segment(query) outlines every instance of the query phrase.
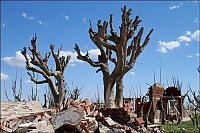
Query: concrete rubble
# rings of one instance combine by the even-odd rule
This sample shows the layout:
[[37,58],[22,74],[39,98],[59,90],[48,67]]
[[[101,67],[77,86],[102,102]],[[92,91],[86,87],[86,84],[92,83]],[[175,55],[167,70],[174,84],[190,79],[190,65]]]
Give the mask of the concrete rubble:
[[15,132],[19,133],[26,132],[47,132],[51,131],[54,132],[53,128],[49,120],[51,117],[51,113],[53,113],[56,111],[52,109],[43,109],[40,103],[36,101],[31,101],[29,102],[1,102],[1,115],[0,120],[1,120],[0,124],[0,128],[2,131],[9,132]]
[[141,118],[132,118],[131,116],[132,110],[128,106],[121,108],[108,108],[96,109],[96,105],[90,102],[89,99],[82,100],[78,99],[77,100],[67,99],[65,106],[64,110],[57,111],[53,109],[44,109],[39,102],[35,101],[23,102],[1,102],[1,115],[0,132],[6,132],[11,133],[9,132],[24,133],[129,133],[146,132],[150,132],[154,130],[148,130],[143,126],[144,120]]

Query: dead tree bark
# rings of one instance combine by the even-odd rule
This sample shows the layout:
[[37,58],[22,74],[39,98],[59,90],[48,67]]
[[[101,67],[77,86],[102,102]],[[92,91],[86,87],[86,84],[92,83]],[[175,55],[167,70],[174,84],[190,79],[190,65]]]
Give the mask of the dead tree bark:
[[123,82],[123,78],[121,79],[118,81],[117,81],[116,85],[116,89],[115,102],[115,106],[118,107],[122,107],[123,105],[123,93],[124,87]]
[[[50,48],[51,52],[46,53],[44,58],[43,59],[37,47],[36,43],[37,39],[36,34],[35,37],[32,38],[31,43],[31,47],[29,47],[30,53],[31,51],[31,56],[28,56],[26,46],[21,52],[24,57],[25,57],[26,63],[26,69],[33,72],[33,74],[32,74],[28,72],[28,74],[33,82],[37,84],[41,84],[48,83],[49,86],[53,95],[55,104],[60,108],[62,105],[64,94],[63,84],[64,82],[64,71],[70,59],[70,56],[64,57],[63,55],[61,58],[59,54],[62,49],[62,47],[58,49],[57,53],[54,52],[54,47],[56,47],[52,44],[51,43]],[[55,62],[56,67],[55,71],[49,69],[48,65],[48,61],[51,54],[52,54],[53,57]],[[42,75],[44,79],[42,80],[36,80],[35,77],[35,73],[38,73]],[[54,82],[54,78],[55,79],[57,83]]]
[[[141,46],[140,43],[144,28],[142,27],[136,36],[133,37],[137,29],[138,25],[141,21],[138,16],[136,16],[134,22],[130,17],[132,11],[131,9],[127,10],[126,11],[126,6],[120,10],[122,10],[122,14],[120,30],[120,34],[118,36],[117,34],[114,30],[113,26],[112,15],[110,15],[110,19],[109,23],[110,27],[110,35],[107,34],[107,30],[108,22],[104,21],[102,26],[101,20],[98,20],[97,27],[98,25],[98,30],[97,32],[93,31],[91,23],[90,22],[90,27],[89,31],[90,37],[93,42],[99,49],[101,53],[98,57],[98,61],[96,62],[92,61],[87,53],[85,56],[81,54],[80,49],[76,43],[74,50],[75,49],[78,54],[77,58],[83,61],[85,61],[89,63],[92,67],[96,67],[100,68],[96,72],[102,71],[103,75],[104,91],[104,98],[106,106],[107,107],[114,107],[114,101],[113,88],[116,83],[119,82],[118,87],[120,87],[116,90],[119,95],[115,98],[117,101],[117,106],[119,105],[123,105],[123,83],[122,81],[124,76],[128,71],[132,69],[136,61],[136,60],[140,54],[144,49],[148,43],[150,38],[150,36],[153,31],[153,29],[149,32]],[[110,72],[108,62],[109,60],[115,64],[114,68],[112,72]],[[131,38],[133,38],[130,45],[128,45],[128,43]],[[112,52],[114,52],[116,57],[112,57]]]

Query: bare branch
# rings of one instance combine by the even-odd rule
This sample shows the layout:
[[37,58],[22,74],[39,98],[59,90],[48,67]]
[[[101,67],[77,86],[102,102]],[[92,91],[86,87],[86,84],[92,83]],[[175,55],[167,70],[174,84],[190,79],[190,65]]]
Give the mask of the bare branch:
[[48,52],[45,54],[45,59],[44,57],[43,62],[46,62],[47,63],[49,58],[51,54],[52,53]]
[[31,73],[27,72],[27,73],[30,77],[31,81],[32,81],[37,84],[49,83],[48,82],[48,80],[47,79],[39,81],[35,79],[34,73],[33,76]]
[[92,61],[90,57],[88,56],[90,55],[86,55],[84,56],[80,53],[80,49],[78,45],[76,43],[74,48],[78,55],[77,58],[83,61],[84,61],[88,62],[91,66],[96,67],[101,67],[101,63]]
[[150,37],[151,33],[152,35],[153,30],[152,28],[146,37],[145,40],[142,45],[141,47],[141,51],[142,50],[145,48],[149,41]]
[[118,36],[116,32],[114,32],[113,21],[112,16],[114,15],[110,14],[110,22],[109,20],[110,30],[111,36],[108,36],[108,39],[112,41],[116,44],[118,40],[119,37]]

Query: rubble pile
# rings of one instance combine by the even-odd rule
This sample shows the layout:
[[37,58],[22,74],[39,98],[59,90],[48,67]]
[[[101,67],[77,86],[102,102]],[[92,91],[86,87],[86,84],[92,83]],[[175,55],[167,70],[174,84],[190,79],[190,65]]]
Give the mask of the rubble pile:
[[128,108],[123,107],[125,108],[103,108],[99,110],[103,115],[107,117],[109,116],[115,121],[121,124],[127,123],[129,122],[131,118],[131,114],[133,113],[132,111],[127,109]]
[[36,101],[32,101],[28,102],[1,102],[1,116],[0,121],[1,119],[0,125],[0,129],[6,132],[19,132],[17,133],[28,132],[33,133],[41,131],[44,132],[54,132],[52,125],[49,120],[50,120],[51,116],[50,117],[51,113],[55,112],[55,110],[51,109],[43,109],[40,103]]
[[1,116],[1,120],[0,127],[1,131],[5,132],[30,133],[73,133],[131,133],[144,132],[148,130],[143,126],[143,122],[144,122],[143,118],[132,118],[131,116],[132,110],[128,106],[121,108],[112,108],[95,109],[96,105],[90,102],[89,99],[82,100],[78,99],[77,100],[67,99],[65,106],[62,110],[46,109],[42,108],[39,102],[15,102],[13,103],[9,102],[5,103],[1,103],[1,110],[2,108]]

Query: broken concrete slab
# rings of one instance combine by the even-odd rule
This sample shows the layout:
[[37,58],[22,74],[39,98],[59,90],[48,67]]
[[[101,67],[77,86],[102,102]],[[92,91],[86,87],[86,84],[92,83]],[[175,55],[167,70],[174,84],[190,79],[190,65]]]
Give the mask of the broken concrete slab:
[[112,131],[115,133],[126,133],[126,131],[122,129],[114,128],[112,128]]
[[28,123],[21,124],[17,127],[21,128],[28,127],[35,124],[34,122],[30,122]]
[[99,126],[99,132],[102,133],[114,133],[112,130],[105,126],[101,124]]
[[35,124],[36,129],[40,130],[40,131],[46,128],[47,126],[47,122],[45,121],[38,121],[40,122],[36,123]]
[[22,132],[26,130],[32,126],[35,128],[35,123],[39,123],[37,122],[42,120],[40,119],[42,118],[46,119],[47,117],[49,120],[51,112],[52,113],[56,111],[52,109],[43,109],[41,105],[38,101],[32,101],[26,102],[22,101],[24,102],[1,102],[1,116],[0,120],[1,120],[0,126],[0,130],[2,130],[8,132],[12,132],[16,131],[18,132]]
[[27,133],[28,131],[28,127],[18,127],[15,131],[15,133]]
[[61,112],[55,113],[57,114],[52,115],[52,117],[51,121],[53,125],[53,127],[55,130],[62,126],[62,125],[66,124],[73,125],[77,125],[83,118],[85,114],[84,112],[80,112],[77,108],[73,107],[71,108],[70,108],[66,110],[64,110]]
[[1,116],[2,120],[4,118],[17,116],[26,115],[33,112],[38,112],[43,111],[43,109],[40,102],[36,101],[30,101],[28,102],[1,102]]
[[108,125],[110,127],[117,124],[117,123],[113,121],[110,117],[105,117],[104,119],[105,121]]

